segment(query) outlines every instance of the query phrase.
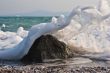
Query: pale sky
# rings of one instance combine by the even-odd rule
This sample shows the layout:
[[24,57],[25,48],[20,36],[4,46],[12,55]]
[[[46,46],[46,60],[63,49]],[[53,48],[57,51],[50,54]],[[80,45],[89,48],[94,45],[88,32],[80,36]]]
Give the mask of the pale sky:
[[66,12],[71,11],[74,6],[81,5],[83,6],[88,5],[97,5],[99,0],[0,0],[0,15],[17,14],[15,13],[27,13],[36,11],[41,10],[43,10],[55,12]]

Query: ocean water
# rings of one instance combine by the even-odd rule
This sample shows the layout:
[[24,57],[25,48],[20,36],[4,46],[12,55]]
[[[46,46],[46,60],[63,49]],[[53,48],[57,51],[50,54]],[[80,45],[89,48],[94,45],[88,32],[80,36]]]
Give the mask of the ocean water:
[[[60,16],[57,18],[53,17],[0,17],[0,24],[2,32],[1,30],[0,33],[0,49],[7,49],[14,48],[14,46],[17,46],[18,48],[22,45],[19,46],[18,44],[23,41],[24,37],[25,37],[28,35],[30,36],[26,38],[28,39],[30,37],[34,36],[34,34],[31,35],[27,33],[32,31],[33,34],[34,33],[39,36],[39,33],[36,33],[38,32],[34,30],[39,30],[43,31],[42,27],[45,25],[47,26],[47,30],[48,29],[52,28],[49,26],[57,25],[55,27],[60,25],[63,26],[63,23],[67,21],[70,21],[70,25],[68,22],[68,26],[67,26],[56,32],[52,32],[54,33],[52,35],[56,36],[58,39],[64,42],[73,49],[75,49],[81,52],[81,50],[83,50],[90,53],[92,54],[88,54],[84,56],[88,57],[86,56],[92,57],[99,58],[107,60],[110,60],[110,8],[107,1],[105,0],[99,0],[101,1],[99,7],[94,6],[92,7],[85,7],[73,9],[73,10],[67,18],[65,16],[65,18]],[[34,27],[29,31],[27,30],[32,26]],[[41,23],[39,26],[33,26],[34,25],[38,24]],[[50,25],[48,26],[47,23],[48,25],[48,21]],[[75,15],[74,17],[74,13],[76,13]],[[33,38],[37,39],[36,37]],[[92,53],[96,53],[97,54],[94,54]],[[44,34],[43,32],[42,36]],[[30,47],[32,45],[31,43]],[[39,28],[40,26],[40,30]],[[45,29],[44,31],[46,31]],[[51,32],[50,30],[49,32]],[[31,39],[33,39],[32,37]],[[7,54],[6,52],[5,54]],[[8,31],[10,32],[7,32]]]
[[26,30],[27,30],[33,25],[40,24],[38,23],[50,22],[51,21],[51,17],[0,17],[0,25],[1,29],[2,29],[2,25],[5,24],[6,26],[3,30],[6,31],[12,31],[13,32],[18,31],[16,30],[20,27],[22,27]]

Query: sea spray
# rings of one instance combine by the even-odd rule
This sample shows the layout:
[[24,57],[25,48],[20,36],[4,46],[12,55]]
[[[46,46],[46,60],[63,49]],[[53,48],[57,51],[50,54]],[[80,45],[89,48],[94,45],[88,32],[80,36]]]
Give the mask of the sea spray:
[[[105,6],[102,6],[105,4],[107,4],[104,0],[104,4],[103,3],[103,1],[102,1],[99,8],[100,8],[99,10],[95,7],[90,8],[83,10],[79,9],[82,10],[72,18],[74,19],[72,19],[70,24],[63,29],[58,31],[53,34],[55,36],[60,40],[65,42],[66,44],[72,46],[70,47],[75,47],[81,52],[83,51],[81,50],[86,50],[87,52],[98,53],[103,53],[98,56],[110,57],[110,28],[109,24],[110,22],[109,16],[106,18],[102,20],[103,16],[110,13],[108,12],[110,11],[106,11],[104,14],[101,10],[110,10],[109,7]],[[24,38],[24,36],[27,36],[28,32],[29,31],[25,31],[23,28],[18,28],[20,29],[16,32],[18,33],[8,32],[8,35],[7,32],[0,31],[1,32],[0,35],[0,42],[4,44],[1,44],[3,47],[0,47],[0,48],[4,49],[4,47],[6,47],[10,46],[10,47],[14,47],[9,45],[12,45],[13,43],[13,42],[8,45],[3,45],[8,43],[7,42],[7,40],[9,42],[14,40],[8,40],[6,39],[11,39],[14,37],[10,38],[12,36],[19,37],[20,43]],[[57,23],[57,19],[55,18],[53,18],[51,23]],[[6,41],[6,42],[6,43],[3,43],[4,41]],[[18,43],[14,45],[14,46],[17,45]],[[18,41],[14,41],[14,43],[16,42]],[[14,38],[17,39],[19,38]],[[26,32],[26,35],[25,33]],[[4,34],[1,34],[2,33]]]
[[109,5],[108,0],[100,0],[99,4],[98,9],[103,15],[105,15],[110,13],[110,9]]
[[[104,13],[100,10],[104,10],[102,11],[106,10],[110,10],[109,7],[110,6],[106,4],[108,4],[107,1],[102,0],[100,3],[99,7],[97,8],[101,8],[99,10],[95,7],[82,11],[74,17],[73,18],[73,22],[71,22],[71,24],[65,28],[53,34],[55,36],[69,45],[74,46],[79,47],[78,50],[80,49],[80,51],[82,46],[83,48],[84,49],[89,52],[96,53],[104,53],[104,55],[106,55],[105,53],[110,52],[110,31],[109,31],[110,29],[109,22],[110,24],[109,19],[109,15],[107,18],[103,19],[103,17],[105,14],[109,14],[110,12],[108,11],[107,11]],[[79,28],[76,27],[78,24]],[[102,54],[101,56],[103,56]]]

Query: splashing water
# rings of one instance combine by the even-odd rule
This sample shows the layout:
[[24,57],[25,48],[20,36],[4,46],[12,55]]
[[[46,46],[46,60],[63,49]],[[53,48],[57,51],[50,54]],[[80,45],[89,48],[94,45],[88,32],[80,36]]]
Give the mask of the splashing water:
[[110,13],[110,9],[109,11],[110,8],[108,2],[108,0],[100,0],[99,4],[98,9],[101,13],[105,15]]
[[23,27],[19,27],[17,31],[18,32],[11,32],[7,31],[5,32],[1,30],[0,31],[0,49],[5,50],[3,49],[11,48],[17,45],[28,35],[28,31],[24,30]]
[[[86,50],[87,52],[98,53],[102,53],[97,56],[97,57],[101,57],[100,56],[107,59],[108,61],[108,57],[110,58],[110,27],[110,8],[107,1],[106,0],[102,0],[97,8],[95,7],[87,6],[89,7],[82,7],[82,8],[80,7],[76,8],[76,12],[78,9],[78,11],[75,16],[74,15],[72,20],[71,18],[71,23],[63,29],[58,31],[52,34],[55,36],[60,40],[65,42],[65,43],[71,47],[79,47],[76,49],[81,50]],[[10,48],[15,46],[19,44],[28,34],[28,31],[24,30],[23,27],[20,27],[16,33],[14,32],[6,32],[0,31],[0,49]],[[65,20],[65,19],[63,15],[61,15],[61,18],[56,19],[58,18],[53,17],[51,23],[54,24],[62,22],[66,21]],[[87,55],[85,56],[89,56],[91,55]]]
[[[75,15],[71,21],[70,25],[63,29],[59,31],[54,34],[53,35],[60,39],[62,41],[63,41],[69,45],[69,46],[73,47],[75,47],[73,46],[78,47],[79,50],[83,50],[83,49],[87,51],[88,52],[97,53],[101,53],[96,57],[103,57],[103,59],[107,59],[108,61],[108,57],[110,58],[110,30],[110,8],[108,4],[107,0],[101,0],[99,4],[99,7],[95,8],[97,7],[88,7],[80,8],[81,12],[76,15]],[[94,56],[92,55],[85,55],[88,56]],[[101,9],[96,9],[99,8]]]

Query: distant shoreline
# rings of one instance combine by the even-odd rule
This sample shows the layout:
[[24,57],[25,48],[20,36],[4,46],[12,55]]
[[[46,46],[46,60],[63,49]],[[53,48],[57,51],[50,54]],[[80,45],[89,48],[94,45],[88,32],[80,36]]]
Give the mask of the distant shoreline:
[[[54,17],[52,16],[0,16],[1,17]],[[57,17],[59,16],[54,16]]]

